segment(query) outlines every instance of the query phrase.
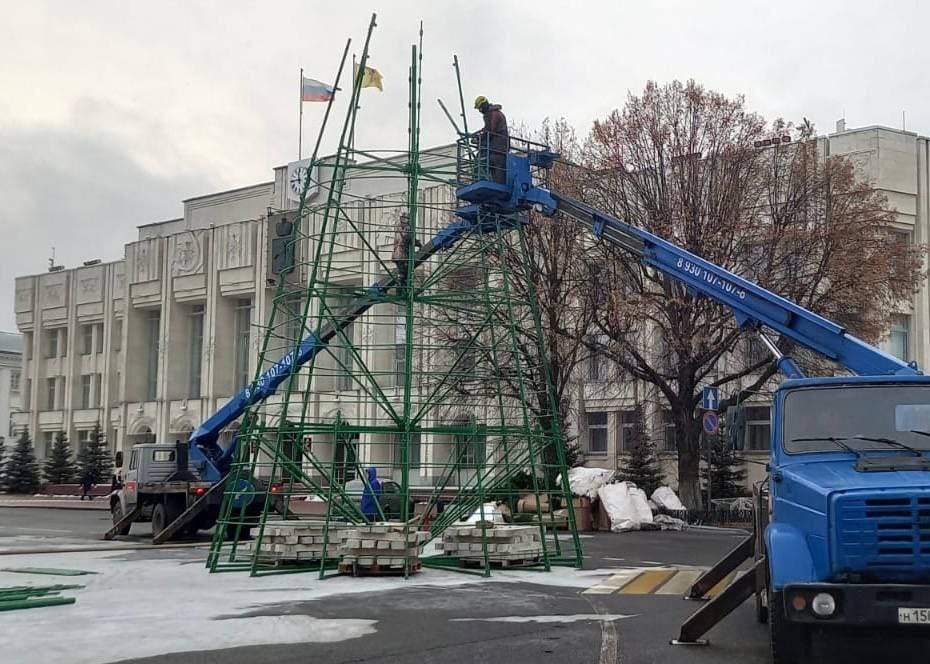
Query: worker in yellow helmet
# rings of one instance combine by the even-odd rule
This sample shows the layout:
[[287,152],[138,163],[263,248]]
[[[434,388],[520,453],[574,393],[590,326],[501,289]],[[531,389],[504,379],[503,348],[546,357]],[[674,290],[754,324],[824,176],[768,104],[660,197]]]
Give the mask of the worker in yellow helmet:
[[479,161],[486,170],[487,176],[491,181],[501,184],[506,184],[506,157],[509,152],[510,146],[507,122],[499,104],[491,104],[485,96],[481,95],[475,98],[474,108],[483,114],[484,126],[478,133]]

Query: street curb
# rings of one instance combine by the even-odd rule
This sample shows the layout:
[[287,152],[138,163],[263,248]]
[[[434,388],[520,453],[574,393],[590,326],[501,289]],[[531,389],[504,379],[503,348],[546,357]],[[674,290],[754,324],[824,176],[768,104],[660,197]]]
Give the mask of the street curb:
[[734,527],[709,526],[703,525],[691,525],[686,526],[685,530],[695,530],[712,532],[731,533],[749,535],[753,533],[750,530]]
[[57,504],[50,501],[49,504],[34,504],[36,503],[25,504],[27,501],[18,502],[20,501],[4,502],[0,501],[0,508],[18,508],[49,509],[79,510],[92,511],[109,512],[108,506],[105,505],[101,507],[85,505]]
[[114,552],[140,550],[147,550],[156,551],[166,549],[199,548],[211,546],[212,542],[194,542],[190,543],[181,543],[158,545],[140,543],[136,544],[128,544],[124,546],[109,546],[97,545],[79,546],[64,548],[38,548],[23,550],[0,550],[0,556],[52,554],[60,553],[101,552]]

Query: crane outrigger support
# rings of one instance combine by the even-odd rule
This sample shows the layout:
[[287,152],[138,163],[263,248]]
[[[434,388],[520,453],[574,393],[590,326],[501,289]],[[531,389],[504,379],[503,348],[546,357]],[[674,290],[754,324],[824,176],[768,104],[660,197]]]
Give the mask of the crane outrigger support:
[[707,593],[715,586],[733,572],[746,560],[755,554],[755,535],[747,537],[722,559],[695,580],[684,599],[692,600],[707,600]]
[[[700,638],[745,601],[762,590],[764,586],[760,581],[760,575],[763,579],[767,563],[764,557],[759,557],[749,570],[740,575],[721,592],[695,612],[682,624],[678,638],[671,641],[672,645],[706,645],[708,641]],[[724,559],[704,574],[721,573],[725,562],[732,564],[733,560]],[[691,599],[690,595],[701,590],[696,588],[697,582],[686,598]],[[754,536],[746,539],[751,546],[754,541]],[[743,548],[742,544],[730,554],[734,553]],[[738,565],[744,561],[744,557],[735,563]],[[724,571],[721,578],[729,573]]]

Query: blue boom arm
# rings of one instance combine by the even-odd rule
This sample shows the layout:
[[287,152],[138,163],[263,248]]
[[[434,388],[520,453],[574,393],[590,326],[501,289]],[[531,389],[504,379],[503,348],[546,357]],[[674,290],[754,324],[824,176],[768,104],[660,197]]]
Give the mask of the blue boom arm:
[[[531,174],[531,167],[550,168],[558,156],[548,151],[532,151],[526,156],[510,154],[507,159],[507,185],[481,180],[460,188],[456,195],[468,204],[461,209],[461,214],[468,219],[480,218],[479,210],[507,214],[534,208],[550,216],[560,211],[583,224],[596,236],[633,254],[643,263],[682,283],[691,291],[705,296],[730,308],[740,326],[771,329],[861,375],[913,375],[919,373],[915,365],[906,363],[848,334],[844,328],[719,266],[705,260],[649,232],[599,211],[588,205],[537,185]],[[778,366],[789,378],[803,377],[791,358],[781,357]]]
[[[655,235],[597,210],[586,204],[536,185],[531,174],[531,168],[550,169],[559,155],[548,151],[530,151],[526,156],[507,155],[507,184],[480,180],[458,189],[457,197],[468,204],[457,209],[459,219],[441,230],[413,256],[414,269],[438,251],[452,248],[465,234],[475,232],[494,232],[502,228],[497,222],[484,224],[482,212],[490,212],[516,217],[515,213],[535,208],[550,216],[560,211],[583,224],[596,236],[631,253],[645,264],[682,283],[693,292],[706,296],[730,308],[740,326],[755,328],[767,327],[861,375],[913,375],[919,373],[915,365],[906,363],[846,333],[844,328]],[[191,462],[200,465],[202,478],[219,480],[227,471],[238,442],[236,437],[225,452],[217,443],[220,432],[244,413],[248,407],[267,399],[289,375],[314,358],[343,329],[374,305],[382,301],[390,288],[396,285],[394,275],[388,274],[369,287],[364,295],[354,300],[317,334],[311,334],[289,353],[238,394],[193,432],[189,440]],[[791,358],[781,357],[778,366],[788,377],[802,377]]]

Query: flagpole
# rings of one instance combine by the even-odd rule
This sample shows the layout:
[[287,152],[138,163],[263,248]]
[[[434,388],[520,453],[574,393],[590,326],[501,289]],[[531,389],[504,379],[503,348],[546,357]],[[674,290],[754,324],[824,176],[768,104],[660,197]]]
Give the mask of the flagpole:
[[[355,128],[353,124],[349,138],[349,145],[350,153],[354,155],[354,132]],[[356,58],[355,53],[353,53],[353,70],[352,68],[353,76],[353,87],[356,83],[357,75],[357,71]]]
[[298,161],[302,158],[302,126],[303,104],[303,69],[301,66],[300,71],[299,94],[299,136],[298,157]]

